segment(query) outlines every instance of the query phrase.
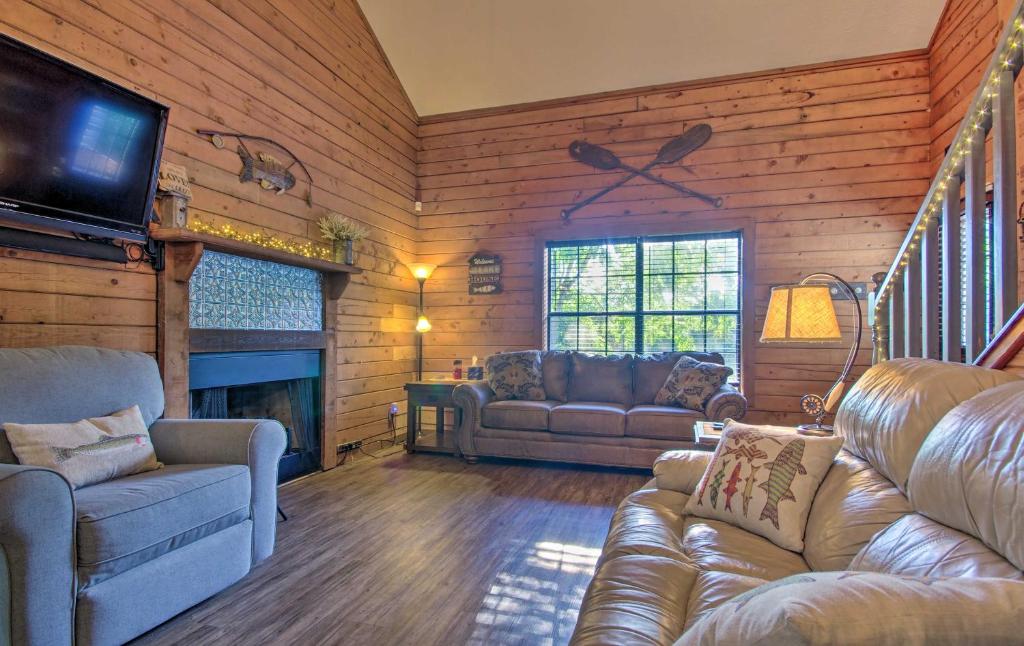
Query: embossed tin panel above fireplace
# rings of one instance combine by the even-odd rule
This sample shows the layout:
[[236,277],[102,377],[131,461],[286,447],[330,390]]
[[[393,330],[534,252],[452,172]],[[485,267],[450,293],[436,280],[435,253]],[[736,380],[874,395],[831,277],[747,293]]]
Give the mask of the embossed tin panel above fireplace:
[[194,329],[284,330],[323,330],[323,278],[320,272],[310,269],[216,252],[206,251],[192,275],[189,285],[189,326]]

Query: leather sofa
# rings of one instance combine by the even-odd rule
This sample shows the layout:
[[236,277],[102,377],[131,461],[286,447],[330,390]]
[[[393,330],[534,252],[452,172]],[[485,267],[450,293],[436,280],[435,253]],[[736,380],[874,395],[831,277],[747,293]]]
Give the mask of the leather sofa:
[[[1008,373],[920,359],[903,359],[875,365],[853,387],[838,411],[834,427],[846,442],[816,494],[809,513],[803,553],[789,552],[761,537],[725,523],[686,515],[683,510],[712,455],[704,452],[674,451],[657,459],[654,480],[624,500],[615,513],[596,572],[586,593],[571,644],[584,645],[736,643],[710,627],[716,617],[738,617],[759,592],[788,589],[792,603],[749,620],[789,631],[787,640],[761,635],[747,643],[901,643],[1020,643],[1024,638],[1024,574],[1024,381]],[[801,623],[800,614],[809,612],[838,587],[842,600],[840,608],[813,618],[811,627]],[[975,622],[972,639],[942,633],[956,622]],[[863,598],[848,590],[867,572],[873,592]],[[908,621],[922,633],[913,638],[899,632]],[[963,589],[966,598],[950,604],[950,590]],[[726,630],[742,630],[744,622],[736,618]],[[912,581],[913,600],[905,593]]]
[[86,347],[64,347],[0,350],[0,423],[68,423],[138,405],[149,428],[151,442],[162,468],[75,489],[56,471],[18,463],[4,432],[0,431],[0,619],[0,644],[35,646],[122,644],[233,584],[274,551],[278,465],[287,441],[283,426],[274,420],[163,420],[164,393],[156,362],[147,354]]
[[625,467],[649,468],[654,458],[669,449],[694,447],[693,423],[703,419],[720,421],[728,417],[739,419],[746,413],[746,399],[733,386],[726,384],[710,397],[703,411],[654,404],[655,397],[680,357],[687,355],[701,361],[724,364],[722,356],[716,353],[677,352],[638,356],[628,355],[599,356],[573,352],[550,351],[542,353],[542,369],[547,399],[543,401],[495,400],[493,392],[486,382],[472,382],[456,386],[452,397],[463,413],[458,435],[458,449],[471,462],[482,456],[545,460]]

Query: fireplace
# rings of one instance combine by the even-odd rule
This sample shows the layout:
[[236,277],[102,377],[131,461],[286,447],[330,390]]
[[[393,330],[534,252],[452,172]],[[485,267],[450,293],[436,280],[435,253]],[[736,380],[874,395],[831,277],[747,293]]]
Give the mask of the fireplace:
[[[358,268],[186,229],[154,228],[150,235],[162,248],[157,284],[158,355],[165,391],[165,414],[169,417],[201,416],[225,413],[230,416],[275,417],[290,429],[290,451],[284,461],[296,464],[299,471],[318,465],[325,470],[336,466],[337,331],[339,300],[351,277],[362,272]],[[282,464],[282,473],[293,473],[291,465]],[[316,445],[320,448],[319,460],[314,461]],[[315,427],[315,439],[310,437],[310,428]],[[209,377],[222,370],[226,375]],[[245,364],[244,371],[233,368]]]
[[279,420],[288,432],[288,445],[279,467],[279,480],[283,482],[319,470],[321,466],[321,407],[320,352],[316,350],[209,353],[192,353],[189,362],[190,401],[191,418],[199,419],[242,418],[266,418]]

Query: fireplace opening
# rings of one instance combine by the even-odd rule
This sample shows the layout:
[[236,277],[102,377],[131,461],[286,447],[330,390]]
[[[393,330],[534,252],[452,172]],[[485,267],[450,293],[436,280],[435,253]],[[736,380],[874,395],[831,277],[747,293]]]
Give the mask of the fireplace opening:
[[319,350],[301,351],[209,353],[194,353],[190,358],[190,398],[191,416],[195,419],[276,419],[284,426],[288,435],[287,449],[279,465],[279,481],[284,482],[320,469],[320,413],[321,407]]

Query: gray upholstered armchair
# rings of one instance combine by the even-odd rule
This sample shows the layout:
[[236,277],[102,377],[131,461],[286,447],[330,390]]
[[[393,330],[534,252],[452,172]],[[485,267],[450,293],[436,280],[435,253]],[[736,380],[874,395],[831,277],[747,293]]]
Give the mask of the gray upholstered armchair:
[[0,644],[39,645],[79,645],[120,644],[146,631],[234,583],[273,551],[275,534],[277,469],[287,439],[280,423],[266,420],[163,420],[163,389],[155,361],[146,354],[66,345],[52,348],[0,350],[0,422],[58,423],[105,415],[138,403],[150,430],[153,446],[163,468],[73,490],[61,475],[48,469],[18,464],[4,434],[0,432],[0,609]]

